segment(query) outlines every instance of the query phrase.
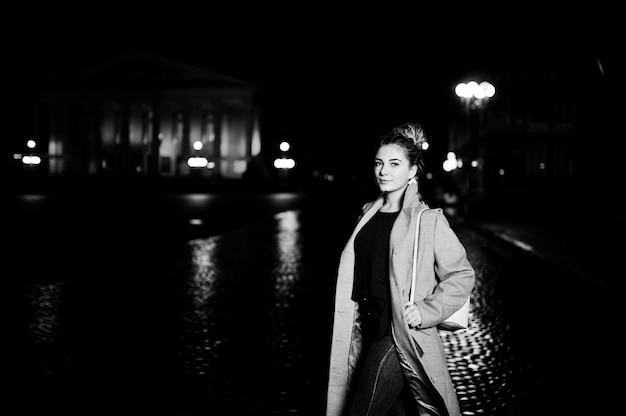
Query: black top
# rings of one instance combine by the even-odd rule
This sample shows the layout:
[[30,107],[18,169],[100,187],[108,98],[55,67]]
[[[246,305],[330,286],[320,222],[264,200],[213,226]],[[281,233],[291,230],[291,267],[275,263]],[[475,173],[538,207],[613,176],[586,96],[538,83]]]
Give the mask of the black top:
[[390,333],[390,307],[389,276],[389,243],[392,226],[399,212],[386,213],[378,211],[360,230],[355,238],[355,272],[352,299],[360,304],[363,319],[362,326],[365,338],[377,340]]

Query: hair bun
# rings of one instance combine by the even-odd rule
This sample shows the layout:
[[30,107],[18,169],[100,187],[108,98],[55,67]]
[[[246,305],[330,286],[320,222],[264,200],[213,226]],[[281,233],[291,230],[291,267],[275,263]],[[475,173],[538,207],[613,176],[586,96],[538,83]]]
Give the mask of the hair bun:
[[401,135],[412,140],[416,146],[420,149],[422,148],[422,144],[426,141],[426,137],[423,129],[420,124],[416,123],[410,123],[406,122],[393,129],[393,134]]

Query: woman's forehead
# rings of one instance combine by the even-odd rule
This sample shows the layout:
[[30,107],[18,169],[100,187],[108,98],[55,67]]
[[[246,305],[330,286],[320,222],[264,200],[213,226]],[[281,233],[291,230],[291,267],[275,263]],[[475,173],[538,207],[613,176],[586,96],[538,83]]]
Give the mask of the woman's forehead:
[[376,157],[384,160],[397,159],[407,160],[405,153],[403,148],[395,144],[386,144],[379,147],[376,154]]

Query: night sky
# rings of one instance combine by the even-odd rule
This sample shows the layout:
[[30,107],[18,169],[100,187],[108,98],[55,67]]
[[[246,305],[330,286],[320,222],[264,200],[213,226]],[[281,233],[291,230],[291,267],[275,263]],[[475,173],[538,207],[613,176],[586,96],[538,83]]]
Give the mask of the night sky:
[[115,8],[109,4],[75,9],[39,10],[36,16],[20,12],[13,17],[23,23],[7,31],[5,53],[9,67],[9,92],[19,97],[21,90],[37,79],[99,61],[133,49],[141,49],[246,80],[258,86],[262,97],[266,133],[264,139],[275,142],[286,139],[320,157],[337,162],[360,154],[377,135],[404,121],[422,122],[435,151],[447,140],[447,124],[459,105],[453,86],[470,76],[527,66],[555,67],[559,71],[588,74],[598,71],[597,60],[601,59],[607,75],[616,79],[620,43],[615,25],[605,18],[610,12],[579,14],[575,18],[559,11],[549,15],[528,10],[511,21],[511,11],[495,17],[476,10],[460,11],[453,17],[399,9],[374,9],[346,10],[311,8],[292,9],[281,7],[252,10],[243,6],[196,9],[199,5],[143,9],[139,6]]

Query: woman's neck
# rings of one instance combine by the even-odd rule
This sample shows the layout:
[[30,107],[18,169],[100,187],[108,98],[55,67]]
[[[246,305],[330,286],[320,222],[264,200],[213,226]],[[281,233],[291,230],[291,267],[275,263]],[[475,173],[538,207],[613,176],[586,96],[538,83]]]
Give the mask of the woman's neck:
[[383,198],[383,204],[380,211],[385,212],[396,212],[400,210],[402,205],[402,201],[404,193],[404,189],[384,193]]

